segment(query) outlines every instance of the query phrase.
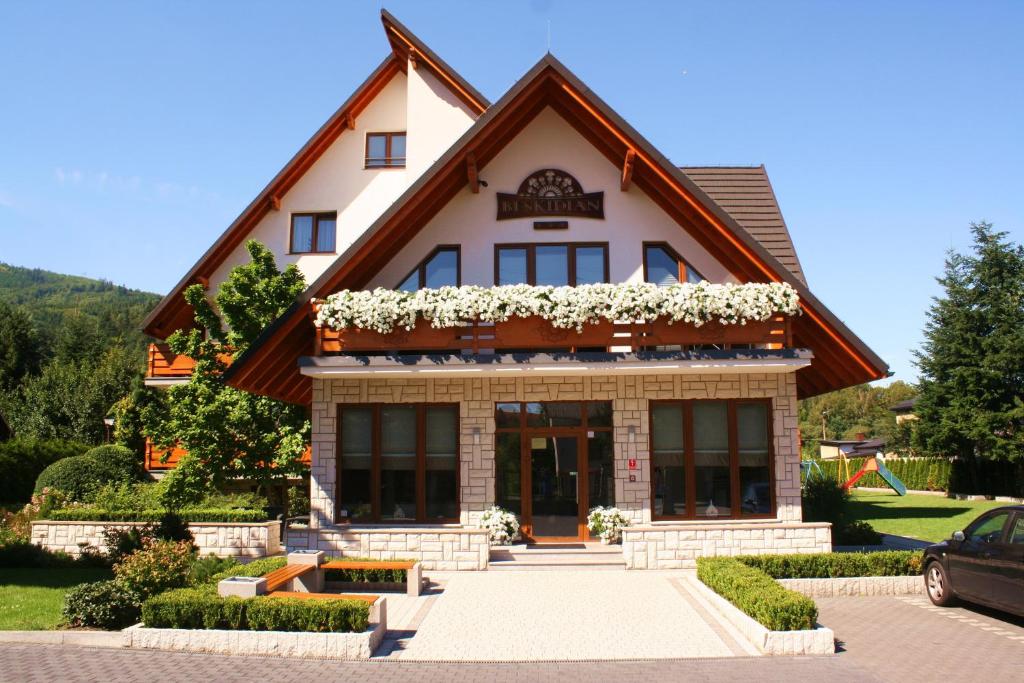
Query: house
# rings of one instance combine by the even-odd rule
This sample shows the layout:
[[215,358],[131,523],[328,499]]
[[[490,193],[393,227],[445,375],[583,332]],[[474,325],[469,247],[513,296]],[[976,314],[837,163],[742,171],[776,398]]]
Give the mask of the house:
[[[764,167],[676,167],[552,55],[546,55],[493,104],[395,18],[381,12],[391,53],[243,212],[145,321],[145,332],[160,340],[193,321],[181,291],[197,281],[214,293],[231,268],[245,260],[244,240],[255,237],[276,252],[279,264],[296,263],[311,285],[229,369],[228,380],[235,387],[310,407],[312,425],[310,528],[289,531],[288,546],[384,557],[420,558],[428,568],[479,569],[487,567],[486,538],[476,529],[483,511],[495,505],[517,513],[528,541],[587,541],[586,515],[594,505],[616,505],[631,519],[622,547],[628,567],[691,567],[697,554],[830,550],[829,526],[801,521],[797,399],[885,377],[888,366],[811,293]],[[735,296],[733,311],[767,297],[779,305],[751,319],[725,321],[724,311],[701,325],[668,317],[589,320],[577,327],[544,316],[534,288],[500,305],[520,311],[501,321],[473,309],[473,319],[441,320],[460,295],[441,287],[479,286],[472,296],[503,297],[496,285],[569,286],[560,311],[571,318],[605,307],[614,283],[632,283],[647,292],[690,292],[678,306],[692,305],[699,289],[714,302]],[[369,319],[411,304],[397,292],[421,292],[419,301],[441,302],[433,325],[421,319],[413,328]],[[178,361],[156,347],[150,368],[155,382],[180,381],[188,369],[168,370]]]
[[899,425],[905,422],[919,419],[915,412],[917,398],[900,401],[890,406],[889,410],[895,414],[896,424]]
[[820,440],[820,456],[822,460],[832,460],[839,459],[842,454],[849,458],[855,458],[875,456],[880,452],[884,453],[886,446],[886,440],[878,438],[868,438],[862,434],[858,434],[856,439],[850,440]]

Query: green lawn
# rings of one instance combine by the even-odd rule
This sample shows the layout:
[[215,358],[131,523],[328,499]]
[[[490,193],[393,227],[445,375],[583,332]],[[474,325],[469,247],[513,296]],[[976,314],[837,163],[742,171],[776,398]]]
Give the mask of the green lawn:
[[111,578],[111,571],[100,568],[49,569],[17,568],[13,569],[0,569],[0,630],[48,630],[56,628],[60,623],[64,596],[69,589],[78,584]]
[[878,532],[910,537],[928,541],[938,541],[948,539],[954,531],[961,530],[970,522],[986,510],[1007,504],[993,501],[971,501],[957,500],[939,496],[917,495],[910,494],[901,497],[892,492],[879,493],[858,491],[854,489],[851,496],[851,509],[855,519],[867,521]]

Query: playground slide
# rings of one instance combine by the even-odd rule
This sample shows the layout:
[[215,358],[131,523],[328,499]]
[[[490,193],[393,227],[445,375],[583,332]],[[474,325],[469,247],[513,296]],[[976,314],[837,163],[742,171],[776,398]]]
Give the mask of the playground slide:
[[879,458],[877,461],[877,471],[879,475],[898,495],[902,496],[906,495],[907,489],[903,482],[892,473]]
[[854,486],[858,480],[862,478],[868,471],[862,467],[856,474],[843,484],[843,488],[848,490]]

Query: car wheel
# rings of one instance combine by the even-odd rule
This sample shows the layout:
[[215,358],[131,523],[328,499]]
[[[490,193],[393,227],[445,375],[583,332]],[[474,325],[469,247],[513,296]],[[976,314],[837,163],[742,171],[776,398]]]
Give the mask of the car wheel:
[[927,566],[925,573],[925,583],[926,591],[932,603],[938,606],[950,606],[956,602],[946,571],[939,561],[934,561]]

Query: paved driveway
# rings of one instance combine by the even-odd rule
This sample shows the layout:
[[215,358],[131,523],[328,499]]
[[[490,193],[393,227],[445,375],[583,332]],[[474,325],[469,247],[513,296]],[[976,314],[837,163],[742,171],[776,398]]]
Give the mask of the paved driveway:
[[724,657],[747,654],[746,650],[688,594],[676,575],[659,572],[597,571],[569,571],[534,571],[468,572],[449,575],[443,592],[415,628],[415,634],[388,656],[405,660],[438,661],[533,661]]
[[816,599],[820,612],[819,621],[834,630],[840,645],[839,659],[857,668],[867,670],[887,681],[982,681],[989,683],[1024,681],[1024,619],[980,608],[937,608],[924,596],[862,597]]

